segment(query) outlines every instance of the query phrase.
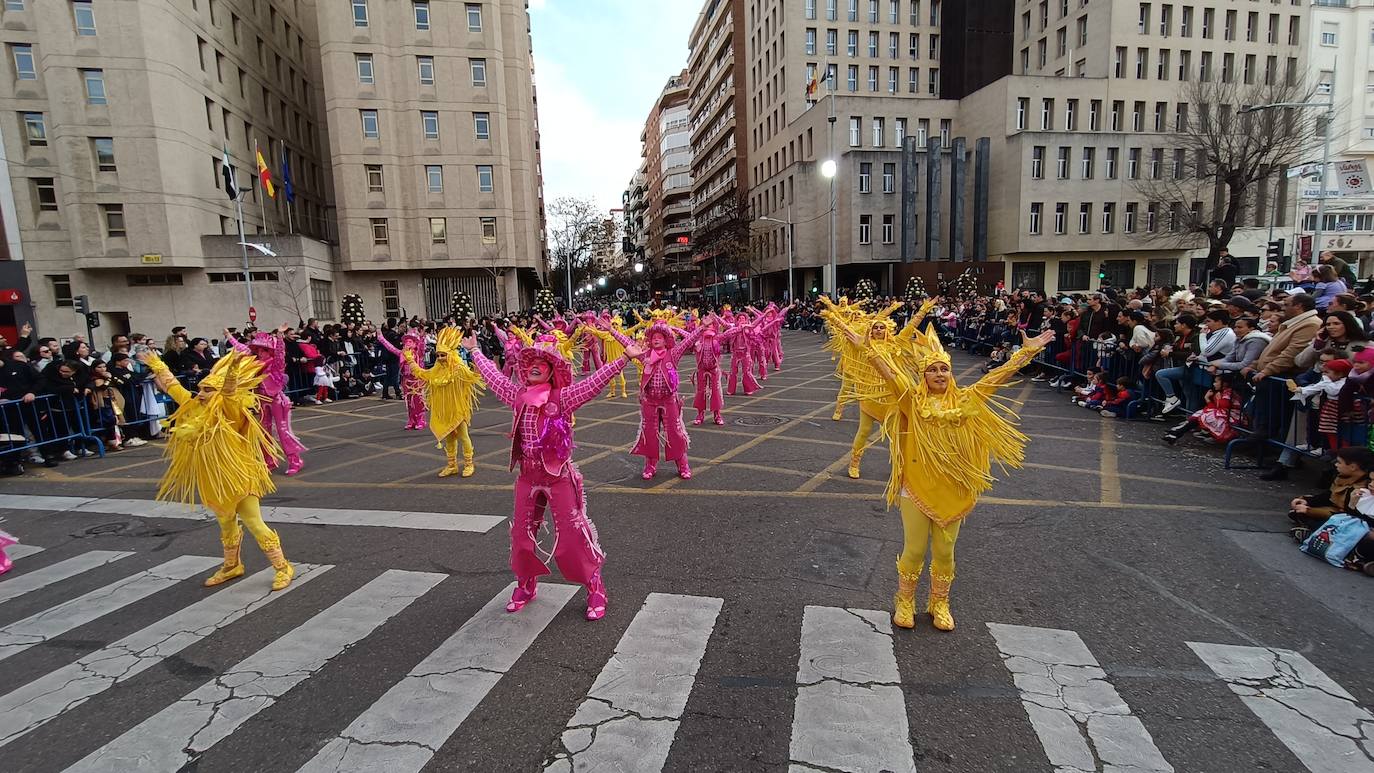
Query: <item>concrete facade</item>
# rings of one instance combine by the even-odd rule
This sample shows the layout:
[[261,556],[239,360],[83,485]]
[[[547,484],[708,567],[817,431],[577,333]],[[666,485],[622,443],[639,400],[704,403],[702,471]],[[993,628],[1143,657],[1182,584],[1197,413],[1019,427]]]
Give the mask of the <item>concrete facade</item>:
[[745,0],[707,0],[689,37],[689,115],[692,189],[691,206],[694,227],[699,233],[727,214],[743,194],[750,155],[746,143],[746,120],[748,100],[745,10]]

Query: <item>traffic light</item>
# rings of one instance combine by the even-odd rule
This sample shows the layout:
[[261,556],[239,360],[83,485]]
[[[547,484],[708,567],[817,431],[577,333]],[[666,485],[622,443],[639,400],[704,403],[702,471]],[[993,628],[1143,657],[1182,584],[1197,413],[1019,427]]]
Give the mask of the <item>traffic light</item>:
[[1097,275],[1099,280],[1105,280],[1107,277],[1107,272],[1105,263],[1100,263],[1098,269]]
[[1273,262],[1277,263],[1281,262],[1284,252],[1285,239],[1276,239],[1268,242],[1266,252],[1266,262]]
[[73,304],[75,312],[82,315],[87,315],[90,310],[88,296],[84,295],[80,295],[73,298]]
[[88,330],[100,327],[99,312],[89,312],[85,314],[85,323]]

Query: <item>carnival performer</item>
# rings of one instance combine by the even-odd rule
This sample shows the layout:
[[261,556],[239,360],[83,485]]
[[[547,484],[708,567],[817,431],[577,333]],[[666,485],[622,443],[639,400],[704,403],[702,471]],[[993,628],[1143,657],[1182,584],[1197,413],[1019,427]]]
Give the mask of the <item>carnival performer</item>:
[[412,351],[408,349],[403,352],[404,361],[424,387],[423,397],[430,410],[429,428],[447,457],[447,463],[437,476],[448,477],[458,473],[457,448],[461,441],[463,456],[462,478],[471,477],[475,471],[473,446],[469,433],[471,417],[481,391],[481,379],[466,363],[458,350],[462,340],[462,330],[455,327],[444,327],[436,336],[436,360],[431,368],[425,369],[418,364]]
[[[292,403],[286,393],[289,379],[286,370],[286,347],[282,331],[271,332],[263,331],[256,333],[248,344],[243,344],[226,329],[224,337],[239,354],[255,358],[262,368],[263,376],[256,390],[263,399],[260,405],[259,418],[268,436],[274,433],[287,462],[286,476],[295,476],[303,467],[303,453],[308,450],[294,433],[291,424]],[[277,458],[271,454],[264,454],[264,460],[270,471],[277,468]]]
[[401,361],[400,388],[406,402],[407,416],[406,430],[422,430],[426,428],[425,411],[425,387],[411,362],[419,362],[424,356],[427,346],[426,336],[420,328],[412,327],[402,336],[402,346],[399,350],[379,332],[377,338],[380,345]]
[[[854,330],[863,329],[860,320],[866,317],[867,313],[861,304],[850,303],[847,297],[842,296],[837,303],[826,303],[826,311],[830,320],[839,320],[846,323],[841,327]],[[845,403],[855,400],[854,391],[848,387],[846,380],[846,375],[842,366],[842,361],[837,357],[836,375],[840,382],[840,386],[837,392],[835,409],[832,415],[832,421],[842,421]],[[835,331],[831,330],[831,336],[835,335]]]
[[[688,457],[690,442],[682,416],[682,398],[678,391],[680,380],[676,365],[685,353],[706,332],[703,326],[678,341],[673,328],[663,321],[656,321],[644,332],[643,345],[647,350],[640,379],[641,420],[637,440],[630,453],[646,458],[641,478],[648,480],[654,477],[660,457],[660,425],[664,436],[663,458],[675,462],[680,478],[692,478]],[[621,341],[627,348],[635,342],[623,336]]]
[[[583,348],[582,369],[584,375],[598,370],[605,363],[602,342],[599,336],[589,335]],[[581,318],[581,330],[589,331],[592,326],[596,325],[599,319],[595,312],[587,311]]]
[[[617,331],[628,338],[632,338],[624,328],[620,316],[605,310],[594,324],[585,328],[587,333],[597,339],[604,354],[604,362],[613,362],[624,354],[625,346],[617,336],[613,335],[611,331]],[[622,398],[628,397],[627,382],[623,371],[619,371],[612,377],[606,397],[614,400],[618,381]]]
[[758,366],[760,382],[766,381],[768,376],[768,364],[774,364],[776,369],[780,369],[780,362],[777,358],[775,338],[781,325],[776,313],[776,307],[769,303],[768,310],[760,311],[750,306],[745,307],[748,312],[753,315],[751,346],[751,357]]
[[[950,631],[956,626],[948,598],[955,575],[954,550],[961,524],[975,505],[980,494],[992,487],[991,462],[1019,469],[1028,438],[1014,427],[1014,414],[995,394],[1055,338],[1052,330],[1030,339],[1023,334],[1023,346],[1005,363],[968,388],[955,385],[949,357],[936,335],[913,330],[910,347],[871,349],[868,358],[887,383],[878,389],[856,384],[860,397],[887,407],[883,430],[890,442],[892,465],[886,496],[889,505],[899,504],[904,534],[904,549],[897,561],[898,587],[894,600],[893,625],[914,628],[915,594],[928,549],[931,555],[931,580],[927,609],[937,630]],[[852,330],[846,333],[853,345],[859,345],[862,339]]]
[[253,414],[267,398],[254,392],[264,378],[262,365],[255,359],[235,351],[217,361],[194,395],[179,383],[164,362],[150,352],[141,352],[137,359],[151,371],[155,384],[179,405],[171,419],[174,429],[163,454],[171,461],[160,482],[156,499],[193,504],[197,501],[213,512],[219,524],[225,562],[203,584],[211,588],[243,575],[246,570],[241,562],[242,526],[250,532],[275,571],[271,590],[282,590],[289,585],[296,571],[284,556],[279,535],[262,521],[260,498],[275,490],[265,458],[280,459],[280,449]]
[[588,593],[585,617],[597,621],[606,614],[607,594],[600,574],[605,558],[595,527],[586,514],[582,475],[570,458],[573,447],[572,413],[598,395],[614,374],[625,368],[629,358],[638,358],[645,352],[637,345],[627,345],[625,354],[575,384],[571,364],[562,357],[552,337],[542,337],[533,345],[522,349],[519,356],[519,382],[508,379],[477,348],[475,339],[465,339],[463,345],[472,355],[476,368],[499,399],[513,409],[511,469],[517,471],[511,532],[510,566],[518,582],[506,610],[515,613],[535,597],[538,578],[551,572],[544,560],[551,554],[541,549],[536,539],[544,525],[544,506],[551,508],[556,534],[551,556],[566,579],[584,586]]
[[702,425],[708,404],[714,416],[714,423],[719,426],[724,424],[722,416],[723,403],[720,367],[721,353],[721,344],[718,332],[719,322],[713,318],[700,320],[699,325],[702,329],[701,337],[694,346],[696,365],[696,369],[692,377],[695,387],[695,395],[693,405],[697,413],[692,425]]
[[760,388],[752,372],[750,333],[751,324],[748,315],[743,312],[736,313],[732,322],[728,316],[718,318],[724,327],[721,335],[729,342],[731,354],[728,387],[726,393],[732,396],[736,394],[737,383],[742,386],[745,396],[751,395]]
[[502,372],[509,378],[513,375],[520,348],[528,343],[523,339],[528,338],[528,334],[520,335],[524,333],[514,322],[510,322],[510,330],[503,329],[497,321],[492,320],[489,324],[492,331],[503,347],[502,360]]
[[[858,401],[860,406],[859,424],[851,446],[851,458],[847,473],[850,478],[857,479],[861,476],[861,462],[875,424],[881,424],[887,416],[890,407],[880,402],[863,398],[868,394],[880,392],[886,383],[870,361],[870,351],[894,349],[900,345],[891,315],[901,304],[895,304],[881,312],[857,318],[848,318],[833,311],[838,308],[822,295],[824,307],[821,314],[829,326],[831,336],[825,347],[838,357],[842,396],[846,400]],[[897,351],[886,351],[887,356],[894,357]]]

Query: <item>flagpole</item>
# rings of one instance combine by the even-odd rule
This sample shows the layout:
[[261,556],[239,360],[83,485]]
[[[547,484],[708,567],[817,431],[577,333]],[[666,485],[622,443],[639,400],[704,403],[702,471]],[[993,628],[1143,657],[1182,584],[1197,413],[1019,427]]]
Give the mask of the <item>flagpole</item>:
[[255,186],[258,192],[258,198],[260,206],[260,214],[262,218],[264,234],[269,227],[265,212],[265,205],[264,198],[266,191],[261,179],[261,174],[257,165],[257,159],[260,155],[260,151],[256,137],[254,140],[254,152],[253,166],[255,173],[254,177],[257,181]]
[[247,300],[250,310],[254,305],[252,284],[243,218],[242,198],[243,192],[239,191],[235,199],[243,264],[243,271],[247,295]]

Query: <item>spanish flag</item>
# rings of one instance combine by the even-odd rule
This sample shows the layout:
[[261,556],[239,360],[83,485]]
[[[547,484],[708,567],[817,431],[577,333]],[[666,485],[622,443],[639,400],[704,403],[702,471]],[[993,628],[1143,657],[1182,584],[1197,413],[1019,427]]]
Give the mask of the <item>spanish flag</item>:
[[256,158],[258,173],[263,187],[270,199],[275,197],[275,189],[270,171],[259,149],[256,153]]
[[814,100],[818,90],[821,74],[821,70],[815,70],[810,79],[806,82],[805,97],[808,100]]

